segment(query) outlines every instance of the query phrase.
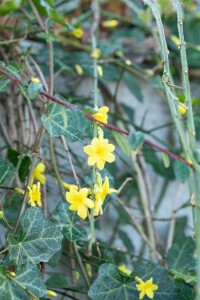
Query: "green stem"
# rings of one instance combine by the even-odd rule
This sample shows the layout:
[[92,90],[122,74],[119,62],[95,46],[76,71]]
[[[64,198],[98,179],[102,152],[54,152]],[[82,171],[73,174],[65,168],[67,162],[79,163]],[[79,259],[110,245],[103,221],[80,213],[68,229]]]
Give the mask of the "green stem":
[[155,250],[155,251],[152,251],[152,258],[155,259],[156,245],[155,236],[154,224],[153,223],[150,205],[149,204],[144,180],[143,175],[140,168],[136,158],[135,154],[132,154],[133,165],[137,174],[137,182],[141,201],[145,219],[146,223],[147,232],[149,240],[151,244],[151,248]]
[[[93,16],[94,20],[93,25],[91,29],[91,35],[92,47],[93,53],[96,53],[97,46],[96,39],[96,32],[98,27],[99,21],[99,5],[97,0],[93,0]],[[94,106],[94,110],[98,109],[98,73],[97,69],[98,61],[96,57],[94,57],[93,60],[93,78]],[[89,251],[91,254],[93,243],[94,245],[95,239],[94,216],[94,209],[91,209],[90,218],[90,239],[88,247]],[[92,191],[92,198],[94,202],[95,200],[94,185],[96,181],[96,164],[92,169],[91,187]],[[97,123],[94,123],[93,134],[93,138],[97,137]]]
[[196,295],[195,300],[200,300],[200,179],[199,174],[195,173],[194,175],[195,185],[195,191],[196,193],[194,194],[195,200],[195,227],[196,245],[197,264],[196,271],[197,269],[197,276],[196,291]]
[[186,51],[186,45],[184,37],[183,24],[183,16],[182,5],[182,1],[178,0],[175,1],[176,4],[177,18],[177,25],[179,34],[180,44],[180,51],[182,70],[182,75],[184,91],[185,98],[185,102],[187,106],[187,126],[189,134],[190,145],[192,150],[194,151],[196,142],[195,135],[196,135],[193,114],[192,103],[191,96],[189,79],[188,72],[188,67]]
[[79,264],[84,280],[88,288],[90,287],[90,284],[89,279],[86,272],[82,262],[82,260],[78,250],[77,244],[75,243],[73,243],[74,247],[74,250]]

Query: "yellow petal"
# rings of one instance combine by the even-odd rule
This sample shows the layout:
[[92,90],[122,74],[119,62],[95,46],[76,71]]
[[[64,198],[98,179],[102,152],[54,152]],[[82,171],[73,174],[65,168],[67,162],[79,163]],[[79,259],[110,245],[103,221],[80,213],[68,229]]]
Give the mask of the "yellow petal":
[[95,156],[89,156],[88,159],[88,165],[91,166],[95,165],[96,161],[97,160]]
[[78,215],[83,219],[85,219],[87,217],[87,213],[88,211],[85,205],[80,205],[78,209]]
[[94,203],[91,199],[87,198],[85,198],[83,202],[86,206],[90,208],[90,209],[94,207]]

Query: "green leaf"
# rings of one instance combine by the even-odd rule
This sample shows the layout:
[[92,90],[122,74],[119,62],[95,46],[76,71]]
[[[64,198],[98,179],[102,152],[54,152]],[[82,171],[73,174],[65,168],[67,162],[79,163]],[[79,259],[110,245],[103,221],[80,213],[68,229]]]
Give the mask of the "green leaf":
[[63,234],[66,239],[72,242],[77,240],[86,235],[86,232],[83,226],[78,225],[77,222],[80,220],[76,212],[73,212],[68,209],[69,205],[66,203],[60,203],[57,207],[56,211],[53,216],[51,220],[56,226],[60,230],[61,230]]
[[137,282],[135,280],[135,276],[139,277],[144,281],[146,281],[153,277],[153,283],[158,285],[158,290],[155,291],[153,299],[156,300],[180,300],[178,290],[175,285],[172,281],[168,276],[165,270],[162,266],[147,262],[140,262],[136,265],[134,265],[134,272],[129,276],[127,276],[121,272],[119,270],[117,267],[111,264],[104,264],[100,266],[97,279],[93,283],[90,288],[88,295],[93,300],[110,300],[121,299],[126,300],[139,299],[139,292],[136,287]]
[[142,146],[144,140],[144,136],[142,132],[137,132],[133,131],[129,134],[128,138],[129,142],[129,144],[132,150],[136,150],[141,147],[141,144]]
[[80,134],[76,129],[75,131],[74,127],[73,112],[63,106],[56,103],[52,103],[48,106],[47,110],[47,114],[43,114],[41,119],[45,127],[50,135],[54,137],[59,137],[63,134],[68,140],[70,142],[81,141]]
[[175,175],[178,180],[182,183],[183,183],[188,179],[189,175],[189,167],[186,165],[181,161],[175,161],[173,165]]
[[8,13],[17,9],[20,7],[22,1],[20,0],[11,0],[9,1],[4,1],[5,4],[1,5],[0,8],[0,16],[2,16],[8,14]]
[[45,295],[46,293],[46,288],[42,279],[40,275],[39,269],[35,266],[31,265],[30,263],[26,263],[26,264],[19,265],[15,277],[8,276],[7,270],[6,267],[2,266],[0,268],[0,290],[1,300],[28,300],[31,298],[28,294],[22,287],[26,288],[31,292],[37,297],[39,298]]
[[175,243],[172,246],[169,250],[167,255],[169,268],[171,269],[178,270],[183,270],[194,269],[195,265],[194,253],[195,249],[195,245],[193,239],[190,237],[185,237],[184,241],[180,244]]
[[[174,283],[170,278],[164,267],[158,264],[154,264],[150,262],[139,262],[138,264],[134,266],[134,270],[133,275],[136,276],[140,277],[143,281],[147,281],[148,280],[152,277],[153,279],[153,283],[157,285],[158,285],[158,290],[155,291],[153,299],[156,300],[180,300],[179,293],[178,289]],[[135,295],[135,300],[139,298],[139,292],[138,290]],[[145,300],[148,299],[146,296]]]
[[129,143],[128,138],[121,134],[117,132],[113,132],[114,137],[118,145],[127,156],[130,156],[131,152],[130,146]]
[[14,175],[14,169],[11,163],[5,161],[0,159],[0,185],[7,179],[13,175]]
[[[18,170],[19,176],[21,181],[24,182],[25,182],[26,178],[28,177],[30,164],[31,164],[31,160],[30,157],[25,155],[22,159]],[[23,155],[19,153],[19,152],[14,149],[9,148],[8,150],[7,157],[10,162],[16,167],[19,161],[21,155]]]
[[31,99],[29,100],[33,100],[37,95],[43,91],[43,85],[40,83],[35,83],[31,82],[28,86],[27,92],[28,96]]
[[196,275],[192,275],[191,272],[189,272],[185,270],[179,270],[181,271],[172,269],[170,271],[173,275],[173,279],[178,280],[182,280],[189,284],[193,284],[194,285],[196,281]]
[[68,28],[68,25],[64,18],[53,8],[54,0],[34,0],[34,3],[36,7],[40,14],[47,17],[48,15],[49,19],[50,19]]
[[137,82],[135,78],[131,73],[127,72],[125,72],[123,76],[123,78],[126,84],[130,90],[136,97],[140,102],[143,102],[143,96],[141,92],[141,89]]
[[0,92],[4,92],[7,91],[8,87],[9,87],[10,79],[5,78],[1,78],[0,81]]
[[162,152],[161,151],[163,161],[165,168],[168,168],[170,165],[170,161],[169,157],[166,153]]
[[8,238],[10,250],[10,259],[14,261],[17,265],[21,264],[25,261],[28,261],[34,264],[37,264],[41,262],[48,262],[51,257],[57,252],[58,252],[61,247],[62,238],[63,238],[62,234],[51,222],[46,220],[43,215],[40,209],[36,207],[29,207],[25,212],[21,220],[20,225],[21,223],[22,232],[17,234],[18,235],[10,234]]
[[93,300],[114,300],[118,299],[129,300],[133,299],[134,295],[134,290],[136,293],[136,288],[135,283],[134,283],[132,278],[127,277],[123,276],[117,267],[111,264],[104,264],[99,267],[98,276],[91,286],[88,293],[89,297]]
[[57,273],[58,274],[54,274],[47,280],[46,284],[49,290],[50,289],[54,289],[54,288],[58,289],[63,288],[67,288],[68,286],[68,284],[65,276]]

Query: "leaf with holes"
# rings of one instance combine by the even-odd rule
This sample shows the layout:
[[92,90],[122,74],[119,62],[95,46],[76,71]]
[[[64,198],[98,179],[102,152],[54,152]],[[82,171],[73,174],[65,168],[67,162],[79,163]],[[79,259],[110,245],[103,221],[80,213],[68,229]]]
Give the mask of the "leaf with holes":
[[86,235],[86,232],[84,228],[78,224],[79,219],[77,216],[76,212],[73,212],[68,209],[69,205],[66,203],[60,203],[57,207],[56,211],[53,216],[51,220],[62,232],[65,238],[70,241],[73,242]]
[[20,222],[22,231],[16,235],[12,234],[8,235],[8,239],[10,250],[10,259],[14,261],[17,265],[21,264],[25,261],[28,261],[34,264],[37,264],[41,262],[48,262],[53,255],[60,250],[63,236],[61,232],[49,221],[45,219],[43,214],[39,208],[35,207],[31,207],[26,210]]
[[47,114],[43,114],[41,119],[42,119],[43,124],[47,130],[49,134],[53,137],[59,137],[63,134],[68,140],[70,142],[81,141],[80,134],[75,128],[74,122],[73,119],[73,112],[61,105],[56,103],[52,103],[48,106],[47,110]]

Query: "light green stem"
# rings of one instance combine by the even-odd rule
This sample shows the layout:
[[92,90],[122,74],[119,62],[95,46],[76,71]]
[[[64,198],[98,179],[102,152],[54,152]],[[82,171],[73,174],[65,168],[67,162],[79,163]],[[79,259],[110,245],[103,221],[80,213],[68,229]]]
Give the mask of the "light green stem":
[[132,157],[133,163],[135,170],[137,174],[137,181],[140,197],[141,202],[144,213],[145,221],[146,221],[147,233],[149,240],[151,244],[151,248],[155,250],[153,251],[152,252],[152,258],[155,259],[156,245],[155,236],[155,232],[152,218],[151,209],[149,205],[148,198],[147,199],[146,189],[144,181],[143,175],[137,161],[137,159],[134,153],[133,152]]
[[184,37],[183,24],[183,16],[182,5],[182,1],[178,0],[176,0],[177,21],[177,25],[179,34],[180,44],[180,51],[182,70],[182,75],[184,91],[185,98],[185,102],[187,106],[187,126],[189,134],[190,145],[192,150],[195,150],[196,139],[195,138],[195,128],[193,114],[192,103],[191,96],[189,79],[188,72],[188,65],[187,60],[186,49],[187,45],[186,45]]

